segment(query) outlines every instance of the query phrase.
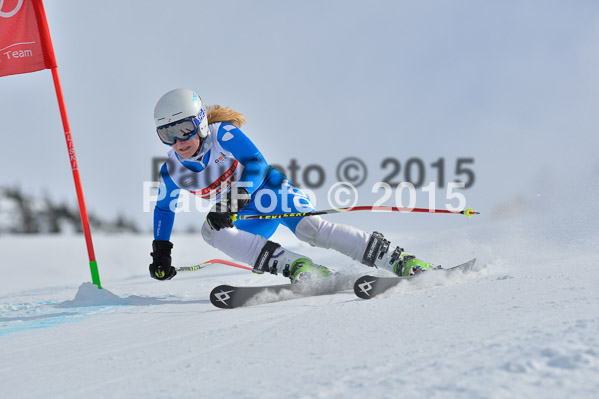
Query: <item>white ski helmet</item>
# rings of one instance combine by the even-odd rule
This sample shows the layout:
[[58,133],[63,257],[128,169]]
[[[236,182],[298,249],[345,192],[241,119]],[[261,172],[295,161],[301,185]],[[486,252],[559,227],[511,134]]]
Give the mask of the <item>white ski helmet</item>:
[[179,121],[188,120],[192,121],[200,128],[196,131],[200,138],[205,138],[208,134],[208,122],[206,109],[200,97],[192,90],[180,88],[168,92],[159,99],[154,110],[154,116],[156,127],[159,132],[160,138],[167,144],[172,144],[165,141],[164,137],[160,134],[164,127],[176,125]]

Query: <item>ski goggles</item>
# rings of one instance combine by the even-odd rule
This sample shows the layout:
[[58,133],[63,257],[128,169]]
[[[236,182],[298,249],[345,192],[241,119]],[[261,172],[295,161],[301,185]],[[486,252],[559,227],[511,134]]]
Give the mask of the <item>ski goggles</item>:
[[198,132],[201,121],[199,115],[186,118],[157,128],[157,132],[160,139],[164,144],[170,145],[174,145],[177,140],[182,141],[186,141],[194,137]]

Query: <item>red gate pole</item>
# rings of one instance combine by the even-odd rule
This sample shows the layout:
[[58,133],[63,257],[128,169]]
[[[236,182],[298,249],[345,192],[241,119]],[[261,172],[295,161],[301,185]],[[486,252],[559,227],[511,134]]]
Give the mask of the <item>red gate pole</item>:
[[74,146],[70,129],[65,105],[59,77],[57,69],[53,47],[42,1],[40,0],[33,0],[34,7],[36,8],[36,14],[40,35],[43,45],[44,56],[49,63],[52,74],[62,121],[67,148],[77,195],[82,225],[86,242],[92,279],[92,283],[101,289],[100,279],[93,246],[88,216],[85,204]]

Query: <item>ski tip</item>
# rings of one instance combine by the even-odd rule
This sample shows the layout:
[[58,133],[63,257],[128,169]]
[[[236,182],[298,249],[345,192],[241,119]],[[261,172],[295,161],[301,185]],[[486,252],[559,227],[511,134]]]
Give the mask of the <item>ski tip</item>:
[[448,271],[448,272],[461,270],[464,271],[473,269],[475,265],[477,258],[474,258],[470,260],[458,265],[446,268],[441,268],[440,270]]
[[235,287],[227,285],[221,285],[216,287],[211,291],[210,296],[210,300],[213,305],[219,308],[225,309],[229,309],[233,308],[232,301],[232,295],[236,289]]
[[374,287],[373,284],[377,279],[377,277],[366,275],[357,279],[354,284],[354,293],[360,298],[365,299],[369,299],[373,298],[372,291]]

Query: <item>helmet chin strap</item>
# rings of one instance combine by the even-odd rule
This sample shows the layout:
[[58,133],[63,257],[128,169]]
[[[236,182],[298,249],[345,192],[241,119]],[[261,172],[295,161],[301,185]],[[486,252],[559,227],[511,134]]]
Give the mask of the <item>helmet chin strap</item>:
[[205,141],[201,138],[200,138],[198,147],[196,151],[194,153],[190,158],[194,158],[195,157],[199,154],[202,147],[203,141]]

